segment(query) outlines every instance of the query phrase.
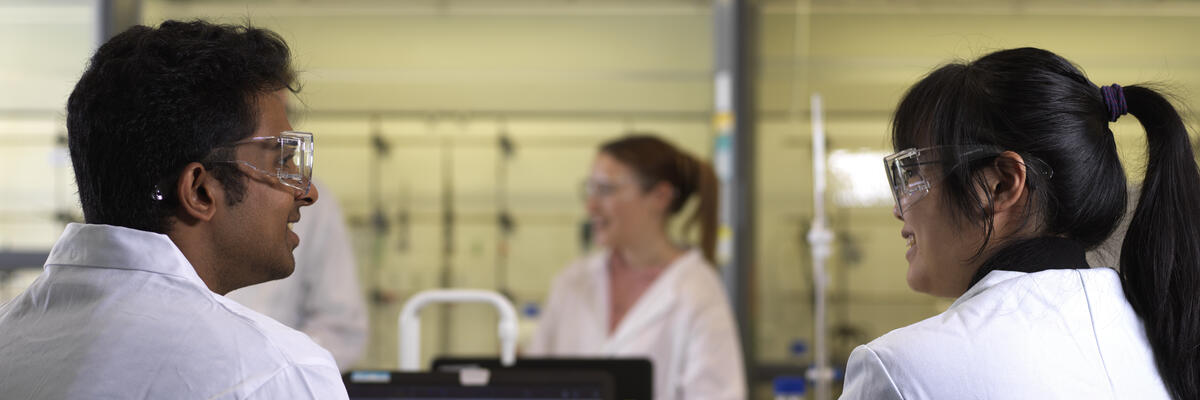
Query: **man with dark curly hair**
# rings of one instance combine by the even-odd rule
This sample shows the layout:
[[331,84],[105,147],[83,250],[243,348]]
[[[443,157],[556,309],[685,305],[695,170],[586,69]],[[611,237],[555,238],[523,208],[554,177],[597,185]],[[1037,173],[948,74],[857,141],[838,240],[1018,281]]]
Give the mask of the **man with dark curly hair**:
[[96,52],[68,100],[67,117],[69,147],[86,224],[69,224],[49,255],[43,274],[23,293],[0,310],[0,397],[27,399],[123,398],[184,399],[346,399],[346,392],[331,355],[306,336],[223,297],[234,289],[289,276],[295,267],[292,251],[301,240],[290,228],[300,217],[300,208],[317,202],[318,192],[310,183],[314,149],[312,133],[293,131],[286,114],[286,97],[297,90],[288,47],[278,35],[262,28],[169,21],[156,28],[136,26],[111,39]]

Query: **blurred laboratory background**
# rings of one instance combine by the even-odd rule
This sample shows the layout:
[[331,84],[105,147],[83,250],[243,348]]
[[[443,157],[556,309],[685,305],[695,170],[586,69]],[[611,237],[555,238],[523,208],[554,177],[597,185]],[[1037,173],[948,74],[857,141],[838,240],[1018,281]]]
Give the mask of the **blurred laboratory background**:
[[[397,368],[397,318],[404,301],[418,291],[433,288],[477,288],[503,292],[521,311],[522,334],[530,332],[556,273],[588,251],[581,186],[599,144],[628,132],[654,132],[715,163],[725,185],[719,265],[742,333],[753,398],[770,398],[773,377],[802,374],[816,361],[818,330],[832,368],[841,368],[854,346],[944,310],[950,302],[910,291],[905,282],[904,247],[880,159],[890,152],[890,114],[905,89],[938,65],[1008,47],[1041,46],[1080,64],[1096,84],[1160,82],[1186,107],[1200,86],[1200,2],[1165,0],[1056,1],[837,0],[256,0],[1,0],[0,11],[0,303],[12,298],[31,282],[66,222],[82,220],[65,143],[65,101],[92,52],[109,36],[133,24],[155,25],[167,19],[196,19],[251,24],[276,31],[290,44],[303,88],[290,104],[293,127],[316,134],[315,180],[341,204],[370,321],[366,347],[354,368]],[[433,306],[422,314],[422,355],[496,355],[495,313],[484,305]],[[823,120],[827,190],[823,197],[825,222],[832,235],[822,281],[809,235],[814,225],[814,115]],[[1139,159],[1145,139],[1136,121],[1125,119],[1113,126],[1124,156]],[[814,310],[825,299],[824,330]],[[1102,264],[1114,256],[1104,251],[1091,255]],[[1140,168],[1127,164],[1132,181],[1140,180]]]

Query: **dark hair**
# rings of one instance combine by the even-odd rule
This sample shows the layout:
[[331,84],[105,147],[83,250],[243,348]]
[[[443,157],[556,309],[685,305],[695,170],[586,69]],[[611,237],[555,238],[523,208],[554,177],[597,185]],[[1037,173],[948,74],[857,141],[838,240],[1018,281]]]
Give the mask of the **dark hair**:
[[[911,88],[900,103],[893,122],[893,141],[897,150],[910,147],[984,145],[1006,149],[1043,162],[1053,170],[1053,178],[1037,173],[1026,174],[1031,201],[1025,220],[1036,225],[1041,235],[1066,237],[1094,249],[1113,232],[1126,208],[1126,180],[1109,123],[1110,114],[1100,88],[1090,82],[1076,66],[1049,51],[1031,48],[998,51],[972,62],[956,63],[940,67]],[[1123,244],[1120,273],[1126,297],[1143,322],[1160,374],[1174,399],[1200,399],[1200,307],[1196,295],[1200,285],[1200,180],[1185,126],[1176,110],[1159,92],[1143,86],[1124,87],[1129,113],[1138,118],[1148,134],[1149,162],[1140,198]],[[948,154],[942,156],[943,200],[961,218],[986,227],[984,247],[992,236],[992,199],[976,195],[983,179],[976,172],[988,163]]]
[[698,222],[701,235],[701,250],[706,259],[713,263],[715,254],[719,183],[711,166],[652,134],[639,133],[628,135],[601,145],[600,151],[611,156],[634,170],[638,176],[643,190],[649,190],[659,182],[666,182],[674,189],[675,195],[668,208],[669,215],[674,215],[682,210],[691,196],[695,193],[699,198],[699,203],[694,212],[685,225],[685,230],[693,228]]
[[[111,39],[98,49],[70,96],[67,107],[68,142],[85,221],[96,224],[107,224],[166,234],[179,203],[172,195],[176,176],[187,163],[203,161],[217,146],[231,143],[253,134],[258,120],[257,97],[285,88],[295,92],[295,74],[290,65],[290,52],[284,41],[272,31],[245,26],[219,25],[197,20],[191,22],[165,21],[157,28],[136,25]],[[245,183],[236,168],[218,168],[221,164],[206,164],[230,194],[230,204],[242,201]],[[158,187],[166,197],[160,201],[152,197]]]

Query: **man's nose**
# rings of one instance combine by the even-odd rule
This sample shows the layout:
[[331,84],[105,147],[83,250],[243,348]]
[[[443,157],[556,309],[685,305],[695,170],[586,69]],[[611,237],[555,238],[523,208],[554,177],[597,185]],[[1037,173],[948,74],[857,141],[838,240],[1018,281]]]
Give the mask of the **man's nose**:
[[308,206],[314,204],[318,200],[319,196],[319,191],[315,184],[310,184],[307,192],[299,196],[298,200],[304,203],[302,206]]

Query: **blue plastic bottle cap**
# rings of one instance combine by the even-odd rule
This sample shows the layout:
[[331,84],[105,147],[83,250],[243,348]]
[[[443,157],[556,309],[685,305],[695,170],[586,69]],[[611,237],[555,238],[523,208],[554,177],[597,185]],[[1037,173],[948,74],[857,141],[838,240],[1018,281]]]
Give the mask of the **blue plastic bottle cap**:
[[525,317],[532,318],[537,318],[540,313],[540,309],[539,305],[535,302],[526,302],[522,308],[522,312]]
[[791,342],[790,349],[791,355],[795,356],[799,356],[805,354],[808,350],[808,346],[807,342],[803,339],[796,339]]
[[773,381],[775,395],[803,395],[806,390],[806,381],[804,377],[796,376],[778,376]]

